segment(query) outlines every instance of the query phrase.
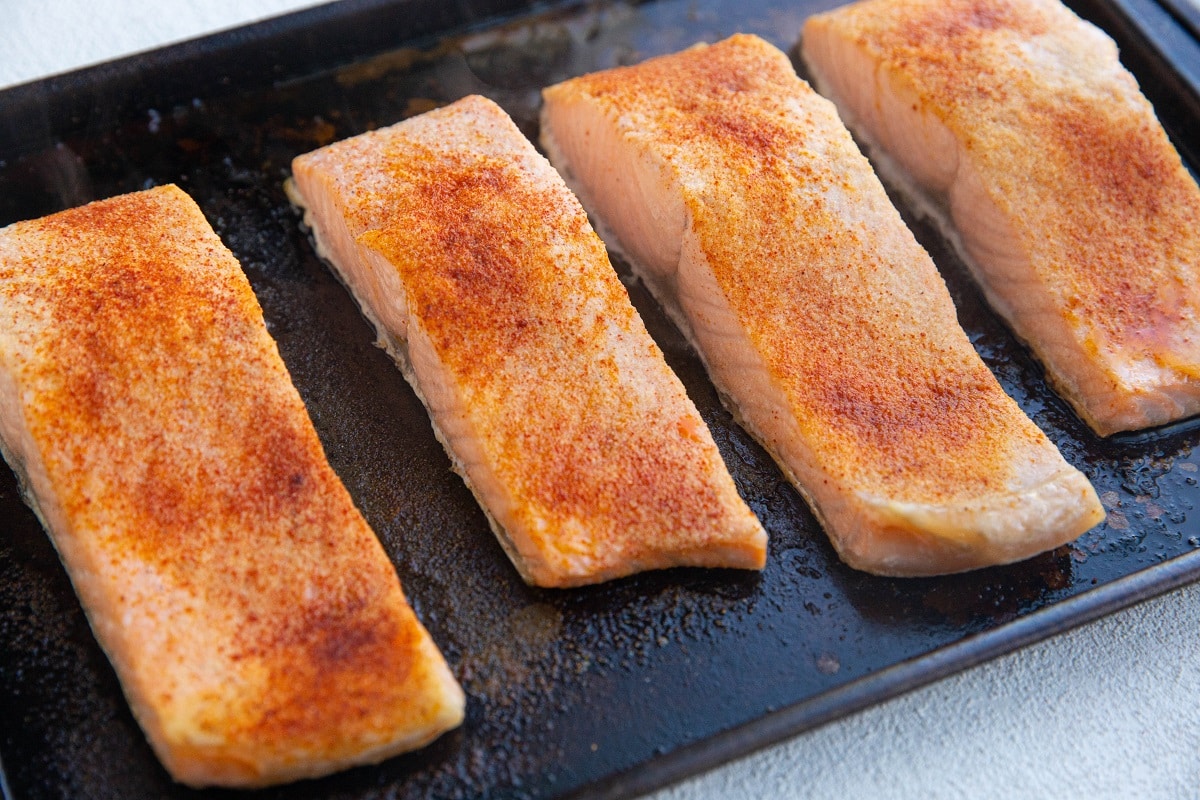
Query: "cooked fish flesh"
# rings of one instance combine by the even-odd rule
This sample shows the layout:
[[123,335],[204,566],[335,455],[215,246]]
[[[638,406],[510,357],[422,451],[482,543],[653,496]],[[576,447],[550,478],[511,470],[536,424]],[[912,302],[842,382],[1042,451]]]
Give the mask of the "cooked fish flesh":
[[971,268],[991,304],[1044,364],[1049,382],[1097,433],[1104,435],[1165,424],[1200,412],[1200,193],[1132,77],[1119,63],[1116,46],[1105,34],[1054,0],[871,0],[812,17],[804,27],[802,51],[819,88],[836,101],[843,115],[870,144],[880,166],[941,222]]
[[697,348],[729,408],[772,455],[818,514],[841,557],[854,567],[886,575],[913,576],[952,572],[1018,560],[1070,541],[1104,517],[1093,487],[1004,393],[959,326],[946,285],[899,215],[831,106],[797,77],[785,55],[757,37],[737,35],[720,43],[573,79],[543,90],[542,145],[593,214],[610,244],[619,248]]
[[130,705],[157,755],[174,779],[190,785],[250,787],[314,776],[421,746],[462,721],[464,695],[403,595],[393,566],[330,466],[236,259],[222,244],[193,200],[173,185],[113,198],[0,229],[0,444],[61,557],[99,642],[112,662]]
[[469,97],[442,109],[295,158],[293,195],[303,206],[317,241],[430,412],[436,432],[491,521],[493,529],[524,579],[539,586],[562,587],[597,582],[649,569],[683,565],[759,569],[765,562],[766,534],[738,493],[704,422],[646,330],[581,207],[552,168],[499,107],[482,97]]

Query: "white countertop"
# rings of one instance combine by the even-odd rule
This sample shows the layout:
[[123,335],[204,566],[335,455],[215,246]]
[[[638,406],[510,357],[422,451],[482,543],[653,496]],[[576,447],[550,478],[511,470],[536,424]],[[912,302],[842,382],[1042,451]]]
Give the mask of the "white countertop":
[[[1105,798],[1200,799],[1200,585],[1193,585],[829,725],[655,795],[654,800],[782,798],[1044,798],[1094,800]],[[313,5],[308,0],[6,0],[0,35],[0,88]]]

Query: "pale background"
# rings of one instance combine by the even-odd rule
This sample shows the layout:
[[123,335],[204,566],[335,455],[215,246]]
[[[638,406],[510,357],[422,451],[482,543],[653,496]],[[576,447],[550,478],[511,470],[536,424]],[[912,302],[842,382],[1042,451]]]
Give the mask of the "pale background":
[[[1194,585],[824,727],[655,795],[653,800],[687,800],[773,798],[1007,798],[1200,800],[1200,586]],[[0,0],[0,88],[314,5],[311,0]]]

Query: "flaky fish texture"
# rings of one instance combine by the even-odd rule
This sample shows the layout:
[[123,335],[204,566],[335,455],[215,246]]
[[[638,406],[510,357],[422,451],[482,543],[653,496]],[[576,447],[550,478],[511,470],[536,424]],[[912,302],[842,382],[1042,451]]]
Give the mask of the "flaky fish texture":
[[552,168],[499,107],[482,97],[468,97],[442,109],[295,158],[293,195],[303,206],[320,248],[333,264],[428,409],[438,436],[491,521],[493,530],[526,581],[549,588],[594,583],[645,570],[681,565],[761,569],[766,559],[766,533],[739,495],[704,422],[643,325],[582,208]]
[[1200,193],[1133,78],[1120,64],[1114,42],[1055,0],[872,0],[811,17],[804,27],[802,49],[818,88],[835,100],[849,124],[867,140],[884,174],[919,199],[961,251],[990,302],[1044,364],[1049,382],[1100,435],[1160,425],[1200,413]]
[[190,197],[172,185],[101,201],[0,230],[0,437],[4,454],[60,554],[93,628],[153,749],[174,779],[195,786],[256,787],[377,761],[428,742],[463,719],[463,694],[403,595],[393,566],[330,466],[237,260],[222,244]]
[[727,404],[808,499],[844,561],[860,569],[888,575],[931,575],[1015,561],[1068,542],[1104,518],[1093,488],[1002,390],[959,326],[950,295],[928,256],[914,239],[830,104],[797,77],[785,55],[757,37],[742,35],[636,65],[583,76],[543,90],[542,143],[615,247],[620,249],[698,349]]

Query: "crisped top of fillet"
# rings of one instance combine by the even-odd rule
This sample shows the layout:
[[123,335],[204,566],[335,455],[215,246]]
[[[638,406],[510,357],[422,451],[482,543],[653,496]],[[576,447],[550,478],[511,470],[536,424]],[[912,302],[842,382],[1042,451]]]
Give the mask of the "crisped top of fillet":
[[[401,278],[412,318],[429,340],[457,393],[488,461],[506,488],[511,515],[552,566],[565,559],[558,578],[539,573],[541,582],[571,584],[594,574],[610,576],[690,557],[710,546],[715,554],[729,540],[762,545],[762,529],[740,499],[705,426],[641,322],[580,205],[555,172],[496,105],[471,96],[420,121],[424,127],[398,125],[373,163],[384,165],[388,178],[387,215],[397,223],[365,232],[358,241],[383,256]],[[451,140],[438,134],[457,116],[459,124]],[[460,145],[486,130],[486,147]]]
[[1193,378],[1200,376],[1200,297],[1195,288],[1200,272],[1200,189],[1187,172],[1132,76],[1120,65],[1113,41],[1054,0],[874,0],[838,10],[826,23],[878,60],[879,67],[913,90],[924,111],[941,120],[959,140],[988,187],[990,200],[1012,225],[1020,248],[1030,253],[1035,273],[1091,353],[1168,368],[1179,366]]
[[404,601],[393,568],[327,461],[240,267],[187,195],[171,185],[95,203],[0,230],[0,357],[22,394],[20,411],[43,462],[63,523],[53,532],[122,683],[159,754],[180,781],[250,785],[327,771],[427,726],[446,711],[428,660],[438,656]]
[[788,396],[800,429],[831,480],[852,490],[912,503],[962,503],[1009,491],[1020,481],[1040,478],[1015,471],[1035,452],[1053,453],[1053,446],[1004,393],[963,335],[946,289],[930,259],[908,231],[830,105],[798,78],[784,54],[753,36],[735,36],[720,43],[567,82],[549,91],[584,94],[605,107],[628,140],[651,150],[680,185],[699,249],[772,377]]

